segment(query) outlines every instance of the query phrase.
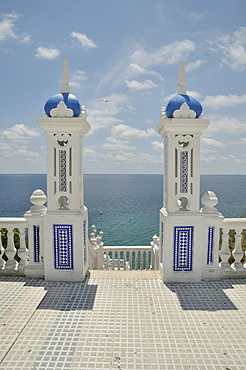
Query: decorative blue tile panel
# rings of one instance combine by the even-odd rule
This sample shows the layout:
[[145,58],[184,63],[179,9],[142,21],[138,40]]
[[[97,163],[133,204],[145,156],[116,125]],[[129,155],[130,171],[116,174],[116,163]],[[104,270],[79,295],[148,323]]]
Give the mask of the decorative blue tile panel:
[[39,225],[33,225],[33,237],[34,255],[34,262],[36,263],[40,262],[40,229]]
[[209,227],[208,230],[208,241],[207,258],[207,264],[213,263],[213,254],[214,238],[214,227]]
[[160,251],[160,262],[163,263],[163,254],[164,250],[163,252],[164,246],[164,224],[165,223],[161,222],[161,236]]
[[73,246],[72,229],[72,225],[54,225],[54,265],[55,269],[73,269]]
[[84,221],[83,224],[83,240],[84,256],[84,266],[86,265],[87,261],[87,250],[86,235],[86,221]]
[[184,227],[174,227],[174,271],[192,271],[192,263],[193,243],[193,231],[194,227],[192,226],[186,226]]
[[65,192],[67,191],[66,176],[66,150],[60,150],[59,153],[59,191],[61,192]]
[[180,154],[180,192],[183,193],[187,193],[188,191],[188,151],[181,151]]

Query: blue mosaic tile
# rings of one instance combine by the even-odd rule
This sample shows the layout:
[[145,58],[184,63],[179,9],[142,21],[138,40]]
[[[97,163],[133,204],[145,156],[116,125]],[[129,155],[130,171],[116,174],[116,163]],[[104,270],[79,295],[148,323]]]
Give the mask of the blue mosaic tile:
[[192,271],[192,262],[193,242],[193,231],[194,227],[192,226],[186,226],[184,227],[174,227],[174,271]]
[[67,191],[66,178],[66,150],[60,150],[59,153],[59,191],[61,192],[65,192]]
[[73,269],[73,246],[72,229],[72,225],[54,225],[54,265],[55,269]]
[[212,227],[209,227],[208,230],[208,241],[207,258],[207,264],[213,263],[213,254],[214,238],[214,229],[216,228]]
[[34,262],[36,263],[40,262],[40,229],[39,225],[33,225],[33,236],[34,254]]
[[83,224],[83,239],[84,255],[84,266],[86,265],[87,261],[87,250],[86,235],[86,221],[84,221]]
[[187,193],[188,191],[188,151],[181,151],[180,154],[180,192],[183,193]]

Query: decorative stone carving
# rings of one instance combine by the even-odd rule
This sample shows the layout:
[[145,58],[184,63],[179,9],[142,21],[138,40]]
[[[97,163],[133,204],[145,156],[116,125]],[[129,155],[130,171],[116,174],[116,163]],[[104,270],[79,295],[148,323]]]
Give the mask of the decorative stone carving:
[[203,207],[202,209],[202,213],[206,213],[208,214],[215,213],[219,213],[217,209],[213,207],[218,203],[218,199],[215,194],[215,193],[211,191],[207,191],[203,196],[201,199],[202,204],[206,207]]
[[31,203],[35,204],[31,207],[31,209],[30,210],[32,214],[37,214],[41,215],[46,213],[48,207],[44,206],[44,204],[47,200],[47,198],[45,194],[41,189],[36,189],[38,190],[35,190],[30,198]]
[[179,147],[184,148],[188,148],[192,142],[193,141],[193,137],[190,135],[178,135],[177,137],[176,135],[177,145],[178,143]]
[[58,118],[56,117],[63,118],[70,118],[74,116],[74,113],[72,109],[67,108],[66,104],[62,101],[60,101],[57,106],[57,108],[55,108],[51,109],[50,114],[52,118]]
[[173,113],[173,117],[176,118],[192,118],[192,119],[196,118],[196,113],[195,111],[190,109],[187,103],[183,103],[180,109],[174,111]]

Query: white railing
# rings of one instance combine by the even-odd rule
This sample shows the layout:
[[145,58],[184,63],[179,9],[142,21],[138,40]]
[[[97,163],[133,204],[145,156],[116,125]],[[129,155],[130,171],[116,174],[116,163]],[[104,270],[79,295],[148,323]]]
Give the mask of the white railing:
[[152,270],[152,246],[103,246],[103,268],[106,270]]
[[0,260],[0,274],[17,274],[24,275],[27,264],[28,249],[26,247],[26,238],[27,222],[25,218],[0,218],[0,253],[1,251]]
[[[149,246],[104,246],[102,240],[103,234],[101,231],[98,236],[94,225],[89,244],[89,268],[94,269],[117,270],[159,270],[159,238],[155,235]],[[216,255],[221,259],[217,263],[219,271],[219,277],[223,278],[234,277],[246,277],[246,218],[226,218],[217,226],[221,229],[220,236],[221,240],[219,250]],[[9,275],[14,274],[25,275],[29,259],[28,250],[26,246],[26,241],[28,222],[26,218],[0,218],[0,274]]]
[[159,238],[155,235],[152,242],[151,241],[150,246],[104,246],[102,241],[103,233],[102,231],[97,235],[96,227],[93,224],[91,236],[89,244],[89,253],[90,259],[89,268],[101,269],[108,270],[154,270],[159,268]]
[[222,240],[221,244],[221,248],[219,254],[221,260],[220,265],[222,272],[222,276],[230,277],[231,276],[237,276],[241,275],[246,277],[246,261],[245,257],[246,243],[246,218],[228,218],[223,220],[221,227]]

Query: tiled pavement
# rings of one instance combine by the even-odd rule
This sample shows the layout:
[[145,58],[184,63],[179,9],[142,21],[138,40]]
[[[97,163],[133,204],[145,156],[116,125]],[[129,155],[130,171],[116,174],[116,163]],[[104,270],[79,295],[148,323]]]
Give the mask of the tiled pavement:
[[98,369],[118,370],[149,369],[157,370],[186,369],[222,369],[227,370],[246,369],[245,349],[246,335],[246,280],[226,280],[218,282],[206,282],[199,284],[164,284],[157,278],[121,278],[97,278],[93,276],[83,283],[49,283],[39,280],[14,277],[0,277],[0,325],[1,329],[0,342],[0,369],[9,370],[48,370],[55,369],[59,370]]

